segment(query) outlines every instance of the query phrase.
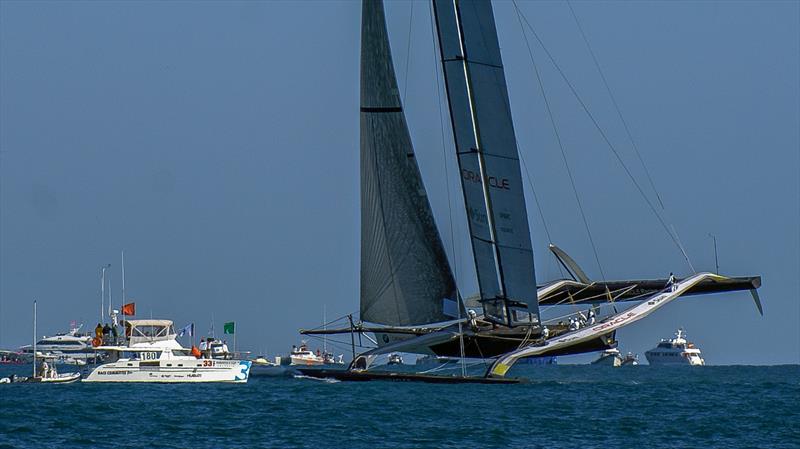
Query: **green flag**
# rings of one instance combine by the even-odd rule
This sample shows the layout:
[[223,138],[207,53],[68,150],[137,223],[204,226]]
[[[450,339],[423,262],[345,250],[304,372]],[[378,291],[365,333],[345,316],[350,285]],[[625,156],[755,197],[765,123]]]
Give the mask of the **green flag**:
[[224,334],[235,334],[235,322],[226,322],[225,324],[224,322],[223,330]]

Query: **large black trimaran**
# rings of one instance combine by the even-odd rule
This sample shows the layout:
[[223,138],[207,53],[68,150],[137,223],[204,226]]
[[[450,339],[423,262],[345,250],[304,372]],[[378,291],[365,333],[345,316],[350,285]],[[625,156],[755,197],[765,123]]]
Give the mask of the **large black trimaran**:
[[[760,311],[761,307],[756,293],[761,277],[730,278],[703,272],[672,282],[666,279],[592,282],[570,257],[552,244],[550,249],[573,278],[537,286],[519,157],[492,7],[489,0],[432,0],[440,52],[479,291],[480,315],[469,314],[457,288],[426,193],[414,153],[395,76],[382,1],[362,1],[360,117],[361,165],[361,254],[360,321],[342,329],[302,330],[303,334],[374,333],[377,347],[356,355],[348,370],[302,369],[306,375],[352,380],[388,379],[439,382],[510,382],[504,376],[513,363],[523,357],[573,354],[606,349],[615,345],[615,330],[639,320],[679,296],[750,289]],[[453,357],[475,357],[493,360],[483,377],[447,376],[367,370],[374,356],[394,352],[426,353]],[[576,330],[560,323],[540,322],[539,306],[550,304],[595,304],[638,300],[639,304]]]

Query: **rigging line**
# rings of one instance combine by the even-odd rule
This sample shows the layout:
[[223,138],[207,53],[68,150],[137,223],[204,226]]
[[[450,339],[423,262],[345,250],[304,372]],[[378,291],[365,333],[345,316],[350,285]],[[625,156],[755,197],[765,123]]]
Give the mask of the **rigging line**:
[[[526,177],[530,186],[530,188],[533,194],[535,204],[542,220],[544,230],[547,237],[549,243],[553,243],[553,240],[549,231],[548,227],[542,207],[535,189],[534,188],[531,175],[522,154],[522,151],[518,151],[519,157],[525,172]],[[566,275],[561,264],[557,264],[557,267],[562,277],[566,277]]]
[[513,3],[530,58],[546,108],[565,165],[575,198],[593,251],[594,257],[600,271],[602,280],[605,280],[605,276],[588,222],[580,198],[568,160],[565,149],[558,130],[551,107],[543,86],[543,82],[533,56],[529,41],[522,22],[522,14],[517,5],[516,0],[513,0]]
[[405,70],[404,80],[403,99],[402,104],[405,105],[406,101],[409,68],[410,64],[411,54],[412,30],[414,7],[414,1],[412,0],[411,3],[411,9],[409,19],[408,31],[407,46]]
[[[565,74],[536,32],[529,21],[517,6],[516,0],[512,0],[518,13],[518,18],[521,17],[525,22],[556,69],[597,130],[622,167],[625,172],[660,223],[680,251],[681,246],[676,237],[672,233],[663,218],[648,197],[616,149],[591,112],[586,104],[578,94],[575,88],[568,79]],[[694,272],[694,269],[686,253],[681,251],[689,266]]]
[[621,122],[628,138],[646,175],[646,176],[662,210],[665,210],[663,202],[659,193],[655,186],[654,182],[649,170],[646,165],[624,117],[602,69],[594,51],[574,10],[570,0],[565,0],[571,12],[573,18],[596,67],[598,72]]

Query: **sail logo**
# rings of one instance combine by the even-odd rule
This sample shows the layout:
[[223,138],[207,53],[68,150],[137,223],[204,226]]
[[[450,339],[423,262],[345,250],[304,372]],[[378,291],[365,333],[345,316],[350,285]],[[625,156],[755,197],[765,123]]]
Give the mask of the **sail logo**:
[[[488,176],[488,182],[489,186],[493,188],[505,190],[510,190],[510,181],[506,178],[498,178],[494,176]],[[482,184],[482,182],[480,174],[467,169],[462,169],[461,172],[463,180],[466,181],[479,184]]]

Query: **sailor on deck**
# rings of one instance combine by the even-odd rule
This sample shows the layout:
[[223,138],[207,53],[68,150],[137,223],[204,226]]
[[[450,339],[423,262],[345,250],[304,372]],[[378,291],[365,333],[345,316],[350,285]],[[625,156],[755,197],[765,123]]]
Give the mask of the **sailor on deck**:
[[477,314],[475,311],[470,309],[469,311],[468,309],[469,322],[470,326],[473,330],[477,330],[477,321],[476,323]]
[[669,287],[670,291],[675,291],[677,287],[676,283],[676,279],[673,273],[671,271],[670,273],[667,285]]

